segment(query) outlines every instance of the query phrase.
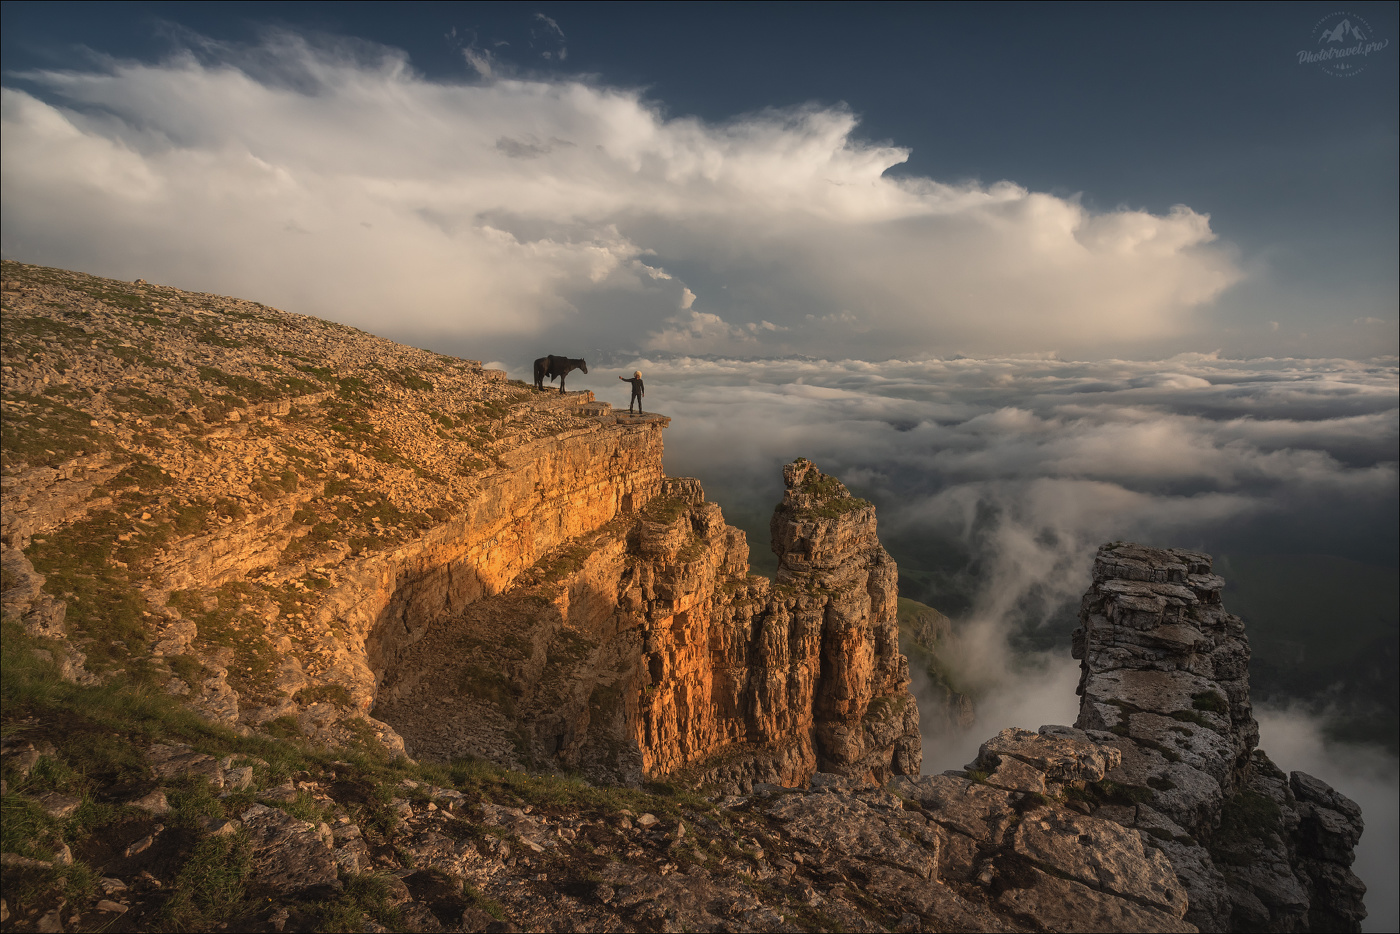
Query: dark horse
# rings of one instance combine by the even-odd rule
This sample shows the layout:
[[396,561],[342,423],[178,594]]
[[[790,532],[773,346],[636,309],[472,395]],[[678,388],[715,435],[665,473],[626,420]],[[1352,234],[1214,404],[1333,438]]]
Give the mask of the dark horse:
[[557,378],[560,383],[560,393],[565,392],[565,376],[576,368],[586,375],[588,370],[585,360],[568,358],[564,356],[550,355],[534,361],[534,380],[537,390],[544,390],[543,382],[546,376],[552,381]]

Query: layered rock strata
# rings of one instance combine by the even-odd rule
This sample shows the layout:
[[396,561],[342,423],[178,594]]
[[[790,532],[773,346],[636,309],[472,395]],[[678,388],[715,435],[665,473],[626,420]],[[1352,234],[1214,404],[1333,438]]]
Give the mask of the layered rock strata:
[[1090,737],[1121,753],[1121,761],[1107,773],[1108,780],[1133,790],[1132,798],[1094,812],[1143,831],[1170,860],[1191,899],[1187,918],[1206,931],[1360,930],[1365,887],[1349,869],[1363,826],[1359,807],[1321,781],[1298,771],[1286,776],[1257,747],[1259,732],[1251,712],[1248,673],[1249,648],[1242,621],[1221,606],[1222,579],[1212,573],[1211,557],[1198,553],[1113,542],[1100,548],[1074,640],[1074,655],[1082,660],[1080,726]]
[[[876,539],[873,509],[809,466],[795,466],[774,529],[785,564],[776,586],[747,574],[747,545],[693,481],[664,481],[660,416],[622,417],[588,393],[539,393],[479,364],[392,343],[356,330],[239,300],[7,262],[4,269],[4,607],[75,680],[139,671],[229,727],[297,732],[331,746],[369,736],[402,751],[396,730],[371,715],[432,689],[400,722],[433,721],[433,737],[415,734],[415,748],[440,749],[443,729],[482,755],[640,777],[702,767],[729,785],[763,779],[793,784],[821,767],[874,781],[919,768],[917,713],[895,635],[895,569]],[[483,730],[497,737],[484,747],[470,738]],[[448,716],[452,698],[462,698],[461,717]],[[665,484],[667,501],[647,511]]]
[[[916,806],[938,832],[940,881],[966,898],[982,902],[1012,929],[1067,931],[1118,931],[1189,932],[1197,929],[1184,919],[1189,905],[1186,892],[1166,857],[1136,830],[1090,812],[1089,802],[1104,800],[1104,777],[1121,763],[1120,751],[1102,744],[1083,731],[1063,726],[1042,726],[1037,733],[1009,727],[981,746],[977,760],[966,770],[913,780],[898,779],[890,787]],[[974,929],[968,921],[960,921],[958,929]]]
[[666,480],[663,494],[634,517],[623,517],[573,541],[508,590],[454,615],[427,615],[423,638],[384,663],[375,715],[397,727],[412,755],[443,759],[465,755],[560,766],[623,779],[680,774],[744,791],[757,781],[794,786],[818,770],[877,784],[896,774],[918,774],[921,757],[917,706],[908,692],[908,665],[897,646],[895,565],[877,541],[874,510],[807,461],[786,467],[787,492],[771,524],[780,567],[775,583],[748,573],[748,545],[742,532],[728,525],[694,480]]

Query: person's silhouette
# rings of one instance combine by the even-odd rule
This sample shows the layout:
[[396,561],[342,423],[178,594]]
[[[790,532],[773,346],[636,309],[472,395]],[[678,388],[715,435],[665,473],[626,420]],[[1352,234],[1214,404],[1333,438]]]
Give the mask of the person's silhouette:
[[642,408],[642,400],[645,394],[641,370],[636,370],[631,378],[619,375],[619,380],[631,383],[631,395],[629,401],[629,415],[633,409],[634,403],[638,414],[644,414]]

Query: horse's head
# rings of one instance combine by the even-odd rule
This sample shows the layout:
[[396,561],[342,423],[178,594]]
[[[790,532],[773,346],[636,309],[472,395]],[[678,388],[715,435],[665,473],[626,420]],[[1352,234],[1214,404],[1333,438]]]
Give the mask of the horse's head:
[[578,366],[582,373],[588,374],[588,368],[585,360],[580,359],[578,362]]

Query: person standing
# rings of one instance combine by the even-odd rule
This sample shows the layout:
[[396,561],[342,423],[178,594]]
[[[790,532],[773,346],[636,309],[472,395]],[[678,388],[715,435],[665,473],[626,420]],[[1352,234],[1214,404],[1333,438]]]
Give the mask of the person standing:
[[631,383],[631,395],[629,401],[629,415],[634,403],[638,414],[644,414],[642,408],[642,400],[645,394],[641,370],[636,370],[631,378],[619,376],[620,380]]

